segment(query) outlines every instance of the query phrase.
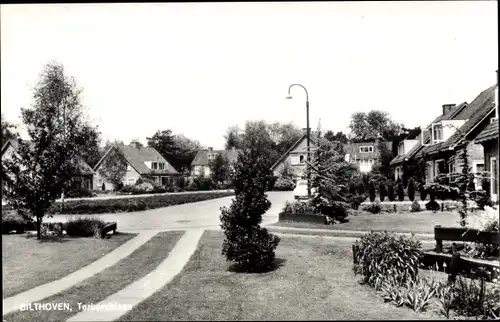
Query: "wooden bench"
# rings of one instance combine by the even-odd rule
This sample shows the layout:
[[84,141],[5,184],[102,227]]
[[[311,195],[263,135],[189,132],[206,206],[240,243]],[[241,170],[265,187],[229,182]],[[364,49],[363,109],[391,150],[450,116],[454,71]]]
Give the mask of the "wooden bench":
[[[474,229],[449,227],[442,227],[438,225],[434,229],[434,237],[436,241],[436,245],[434,250],[429,250],[424,252],[423,265],[428,268],[437,267],[439,271],[443,271],[449,274],[448,279],[451,283],[455,281],[458,274],[474,278],[485,278],[490,281],[496,277],[493,268],[499,268],[499,264],[498,260],[494,261],[462,257],[458,251],[459,246],[454,242],[478,242],[486,244],[500,245],[500,234],[497,232],[485,232]],[[443,253],[443,241],[452,241],[451,251],[447,253]]]

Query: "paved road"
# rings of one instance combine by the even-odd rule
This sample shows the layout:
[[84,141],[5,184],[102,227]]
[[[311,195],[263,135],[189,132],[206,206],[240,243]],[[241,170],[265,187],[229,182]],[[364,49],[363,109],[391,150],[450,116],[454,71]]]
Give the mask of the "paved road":
[[[137,212],[96,215],[106,221],[117,221],[119,231],[155,230],[170,229],[182,229],[197,228],[212,229],[220,227],[220,208],[224,206],[229,206],[234,196],[228,197],[156,209]],[[282,209],[286,200],[293,200],[293,196],[292,192],[268,192],[267,195],[272,204],[271,208],[266,213],[263,217],[262,225],[267,225],[278,221],[278,214]],[[44,222],[64,222],[72,215],[55,215],[51,218],[44,218]]]

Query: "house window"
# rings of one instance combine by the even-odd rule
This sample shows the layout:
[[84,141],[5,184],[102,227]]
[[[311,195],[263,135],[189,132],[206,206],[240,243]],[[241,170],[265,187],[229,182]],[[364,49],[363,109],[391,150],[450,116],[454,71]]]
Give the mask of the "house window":
[[154,176],[153,178],[154,182],[158,184],[160,180],[158,176]]
[[154,170],[158,169],[158,163],[156,162],[152,162],[152,169]]
[[217,154],[208,154],[208,160],[214,160],[216,158]]
[[296,165],[303,164],[303,155],[291,155],[291,162],[289,162],[293,165]]
[[432,133],[433,137],[433,142],[436,143],[443,142],[443,128],[441,124],[433,124],[433,129]]
[[168,177],[161,177],[163,187],[164,185],[165,187],[168,183]]
[[361,154],[362,153],[372,153],[373,151],[373,146],[360,146],[359,150]]
[[164,170],[165,166],[165,163],[159,163],[159,168],[160,170]]
[[305,162],[305,156],[304,155],[300,155],[299,158],[299,163],[302,164]]

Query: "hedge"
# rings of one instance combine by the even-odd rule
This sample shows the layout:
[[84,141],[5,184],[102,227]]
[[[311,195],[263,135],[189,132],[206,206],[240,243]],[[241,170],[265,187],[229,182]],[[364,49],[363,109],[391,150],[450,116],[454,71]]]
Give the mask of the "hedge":
[[64,203],[64,208],[61,212],[61,206],[59,202],[56,202],[49,211],[50,213],[73,214],[95,214],[139,211],[164,207],[175,205],[220,198],[234,195],[234,192],[209,192],[205,193],[191,193],[172,195],[161,195],[133,198],[108,199],[92,200],[69,200]]

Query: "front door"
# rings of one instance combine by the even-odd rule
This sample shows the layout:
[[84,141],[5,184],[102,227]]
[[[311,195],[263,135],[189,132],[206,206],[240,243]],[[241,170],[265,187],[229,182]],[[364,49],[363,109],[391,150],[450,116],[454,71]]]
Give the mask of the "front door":
[[498,201],[498,165],[496,157],[491,157],[490,160],[491,181],[491,198],[494,202]]

